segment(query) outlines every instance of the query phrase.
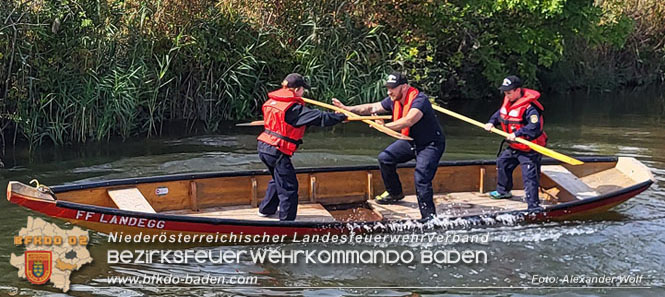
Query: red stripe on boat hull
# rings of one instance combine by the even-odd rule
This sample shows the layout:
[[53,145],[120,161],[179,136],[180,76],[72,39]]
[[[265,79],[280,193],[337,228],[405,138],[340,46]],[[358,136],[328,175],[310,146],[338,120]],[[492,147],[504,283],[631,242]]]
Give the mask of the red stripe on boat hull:
[[[32,199],[15,193],[8,193],[11,202],[44,214],[48,216],[66,220],[78,225],[82,225],[91,229],[105,233],[121,231],[128,235],[140,232],[144,234],[152,234],[165,232],[170,233],[225,234],[266,235],[283,235],[291,237],[295,234],[301,235],[308,234],[323,234],[331,233],[335,234],[348,233],[350,229],[342,228],[343,224],[331,224],[330,228],[320,227],[314,227],[255,225],[251,225],[251,221],[244,221],[240,224],[236,224],[213,222],[188,222],[181,219],[173,220],[166,218],[146,218],[139,215],[124,213],[115,209],[109,209],[119,214],[103,214],[89,211],[57,206],[55,202]],[[580,215],[607,210],[625,201],[647,189],[651,185],[649,184],[632,191],[586,203],[571,206],[566,208],[551,210],[528,217],[528,221],[537,221],[549,219],[564,219]],[[355,233],[365,231],[356,229]]]
[[321,228],[303,227],[254,225],[246,224],[239,225],[227,224],[219,224],[200,222],[188,222],[163,219],[150,219],[139,216],[128,214],[117,215],[96,213],[82,210],[60,207],[53,202],[35,200],[13,193],[10,198],[11,202],[44,214],[48,216],[66,220],[78,225],[84,226],[94,230],[106,233],[117,231],[123,231],[126,235],[141,232],[145,234],[152,234],[165,232],[170,233],[193,233],[222,234],[269,235],[284,235],[288,236],[308,234],[326,234],[330,232],[334,234],[344,233],[340,228]]

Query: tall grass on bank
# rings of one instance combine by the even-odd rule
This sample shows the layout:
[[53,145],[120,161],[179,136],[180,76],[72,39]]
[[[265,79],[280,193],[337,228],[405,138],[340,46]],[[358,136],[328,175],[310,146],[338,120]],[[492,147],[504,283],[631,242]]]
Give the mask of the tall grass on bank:
[[[10,116],[2,117],[3,132],[11,127],[35,146],[47,141],[58,144],[106,140],[113,136],[125,138],[135,135],[159,135],[164,121],[180,119],[203,122],[206,131],[216,131],[221,120],[244,118],[250,116],[265,93],[264,83],[267,79],[264,66],[271,53],[257,54],[268,39],[267,34],[253,30],[237,12],[212,6],[178,6],[177,0],[152,3],[135,1],[110,1],[98,8],[96,1],[43,2],[37,3],[11,1],[2,3],[2,19],[6,19],[0,44],[3,83],[2,112]],[[157,19],[175,8],[184,9],[188,17],[185,22],[165,24]]]
[[[47,1],[36,3],[17,1],[3,2],[3,18],[11,25],[3,26],[3,37],[0,53],[9,53],[0,74],[5,78],[1,90],[7,93],[2,100],[3,112],[13,117],[2,117],[4,127],[19,132],[33,147],[45,142],[60,144],[108,140],[115,135],[125,138],[135,135],[161,135],[163,123],[172,120],[186,120],[191,130],[201,125],[208,132],[218,131],[221,121],[249,118],[255,115],[269,90],[278,86],[281,78],[289,72],[298,71],[308,76],[315,87],[312,95],[326,99],[337,96],[349,102],[365,102],[379,98],[382,92],[379,81],[387,69],[387,59],[394,45],[379,26],[366,27],[356,19],[334,12],[348,9],[348,3],[340,1],[325,1],[310,6],[306,12],[279,25],[261,26],[240,9],[251,7],[249,1],[240,6],[233,2],[179,1],[82,1]],[[294,9],[289,9],[281,17],[299,13]]]
[[309,34],[301,37],[300,43],[295,52],[297,64],[296,70],[307,76],[312,80],[314,93],[321,97],[320,100],[330,101],[331,97],[336,97],[350,104],[358,104],[376,101],[386,96],[381,80],[389,66],[389,62],[386,58],[393,49],[393,45],[387,35],[383,32],[381,27],[367,28],[360,28],[350,25],[351,19],[344,17],[340,20],[333,20],[329,14],[307,20],[302,26],[308,30]]

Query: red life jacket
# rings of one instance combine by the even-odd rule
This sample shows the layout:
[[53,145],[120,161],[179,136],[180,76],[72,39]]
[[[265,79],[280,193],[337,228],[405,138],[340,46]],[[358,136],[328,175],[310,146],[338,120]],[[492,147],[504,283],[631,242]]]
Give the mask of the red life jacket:
[[[543,130],[543,118],[542,113],[545,109],[538,100],[541,94],[537,91],[525,88],[522,88],[522,97],[511,103],[509,99],[505,96],[500,111],[500,120],[503,131],[507,133],[513,133],[529,123],[524,121],[523,116],[529,106],[533,104],[540,111],[540,116],[539,120],[540,124],[540,130]],[[540,136],[538,136],[535,140],[527,139],[538,145],[545,146],[547,141],[547,134],[543,131]],[[527,152],[531,150],[528,146],[517,142],[509,141],[510,147],[519,150]]]
[[[413,87],[410,87],[407,92],[405,105],[403,107],[399,99],[393,102],[393,116],[392,120],[393,122],[407,115],[409,111],[414,100],[419,93],[417,89]],[[401,134],[406,135],[404,136],[409,136],[410,128],[406,126],[406,128],[401,129]]]
[[287,110],[294,104],[300,104],[304,106],[305,104],[301,97],[296,97],[293,91],[287,88],[282,88],[268,94],[269,100],[264,103],[262,108],[264,119],[264,132],[259,135],[257,139],[268,144],[275,146],[278,150],[291,157],[301,143],[305,132],[306,126],[296,127],[292,126],[285,121],[285,115]]

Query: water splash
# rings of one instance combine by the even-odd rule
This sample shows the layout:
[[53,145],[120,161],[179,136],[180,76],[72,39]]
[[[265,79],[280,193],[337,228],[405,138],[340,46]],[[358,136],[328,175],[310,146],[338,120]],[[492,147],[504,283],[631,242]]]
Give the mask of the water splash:
[[478,226],[507,225],[515,225],[524,221],[525,217],[523,214],[504,213],[500,214],[490,214],[477,216],[463,217],[453,217],[442,215],[438,215],[432,219],[424,222],[416,220],[407,220],[391,222],[378,222],[370,224],[354,223],[346,223],[345,228],[352,233],[357,232],[380,232],[384,231],[393,232],[424,232],[430,230],[435,230],[442,229],[446,230],[453,229],[466,229]]

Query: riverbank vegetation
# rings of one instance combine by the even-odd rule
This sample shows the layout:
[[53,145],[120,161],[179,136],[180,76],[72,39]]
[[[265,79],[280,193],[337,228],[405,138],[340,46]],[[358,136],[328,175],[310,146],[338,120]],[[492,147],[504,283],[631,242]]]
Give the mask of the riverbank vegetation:
[[564,92],[579,89],[601,92],[660,83],[665,79],[665,4],[658,0],[608,0],[604,1],[562,0],[381,1],[229,0],[220,1],[186,0],[139,1],[135,0],[10,0],[0,2],[0,139],[2,146],[24,140],[34,146],[44,143],[62,144],[109,140],[113,137],[152,136],[163,134],[163,123],[177,120],[209,132],[218,131],[221,121],[256,118],[267,91],[276,88],[286,73],[297,71],[309,77],[313,88],[309,96],[323,100],[335,96],[349,103],[369,102],[381,98],[385,92],[380,81],[392,68],[406,72],[413,82],[440,101],[474,99],[497,95],[496,84],[509,73],[521,75],[529,86],[543,90]]

